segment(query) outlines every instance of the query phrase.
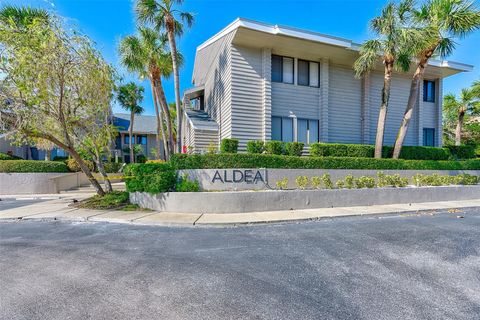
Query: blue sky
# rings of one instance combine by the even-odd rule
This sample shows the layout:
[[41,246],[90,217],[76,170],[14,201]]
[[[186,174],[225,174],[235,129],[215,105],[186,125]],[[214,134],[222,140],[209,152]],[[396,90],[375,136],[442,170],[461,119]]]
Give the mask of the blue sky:
[[[196,21],[192,29],[186,31],[183,38],[179,42],[179,47],[187,60],[180,74],[182,91],[190,87],[196,47],[238,17],[248,18],[270,23],[292,26],[350,39],[356,42],[361,42],[369,38],[368,21],[379,13],[386,0],[190,0],[186,0],[182,10],[194,13]],[[135,24],[133,10],[133,0],[0,0],[0,4],[29,5],[49,9],[68,19],[70,23],[94,40],[107,61],[116,66],[121,74],[127,79],[138,80],[121,68],[116,50],[121,37],[135,32]],[[475,66],[474,72],[457,75],[445,80],[444,92],[458,93],[463,87],[467,87],[475,80],[480,79],[480,30],[459,41],[457,48],[449,60],[471,64]],[[152,100],[148,84],[144,82],[146,95],[143,104],[147,114],[153,114]],[[173,81],[166,81],[165,88],[169,101],[174,101]],[[122,110],[115,106],[115,111]]]

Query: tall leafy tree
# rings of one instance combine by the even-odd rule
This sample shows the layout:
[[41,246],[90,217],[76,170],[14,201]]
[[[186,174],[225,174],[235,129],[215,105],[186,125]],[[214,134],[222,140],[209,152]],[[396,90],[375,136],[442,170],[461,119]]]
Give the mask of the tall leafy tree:
[[[168,40],[166,36],[146,27],[138,27],[138,35],[127,36],[122,40],[119,49],[122,64],[131,72],[135,72],[142,78],[148,78],[150,81],[157,119],[157,157],[159,158],[160,147],[159,132],[161,132],[167,159],[174,149],[174,144],[172,128],[172,123],[162,83],[162,77],[168,78],[172,73],[173,67],[170,52],[165,48]],[[166,123],[166,135],[164,127],[164,119]]]
[[449,94],[444,97],[444,112],[447,119],[455,118],[455,145],[461,145],[462,139],[463,127],[467,116],[468,117],[478,115],[480,111],[480,102],[479,97],[476,93],[473,88],[462,89],[459,99],[453,94]]
[[454,39],[463,37],[480,27],[480,11],[476,8],[472,2],[468,2],[464,0],[429,0],[414,12],[414,20],[422,34],[422,40],[416,54],[417,65],[412,79],[409,97],[404,115],[402,119],[395,143],[393,154],[393,158],[399,158],[400,153],[408,130],[409,123],[413,114],[414,108],[418,100],[420,88],[427,65],[431,58],[436,55],[443,58],[451,54],[455,47]]
[[364,76],[374,69],[379,59],[379,54],[381,54],[384,67],[384,81],[382,92],[382,99],[378,117],[376,138],[375,143],[375,158],[382,158],[382,151],[385,127],[390,96],[392,76],[395,69],[404,72],[408,71],[410,67],[411,55],[411,42],[416,36],[415,30],[404,26],[409,14],[412,10],[413,0],[407,0],[398,4],[391,2],[384,7],[380,16],[375,18],[371,22],[370,27],[376,35],[375,39],[367,41],[361,46],[359,58],[355,61],[354,69],[358,78]]
[[109,114],[114,73],[110,66],[106,63],[87,37],[77,32],[66,31],[59,19],[44,12],[26,7],[5,7],[0,10],[0,39],[2,59],[0,61],[0,100],[2,104],[0,111],[0,126],[8,128],[15,143],[22,144],[46,140],[67,151],[76,161],[99,195],[105,195],[104,191],[80,155],[80,143],[91,130],[98,125],[98,114]]
[[131,163],[135,163],[135,155],[133,145],[133,131],[135,116],[144,113],[144,108],[139,104],[143,101],[144,95],[144,88],[140,86],[133,82],[129,82],[129,83],[122,85],[117,88],[117,99],[120,105],[126,110],[130,113],[129,136],[129,145],[130,159]]
[[183,27],[182,23],[186,23],[189,28],[193,23],[194,19],[192,14],[175,8],[183,3],[183,0],[137,0],[136,5],[136,10],[137,16],[140,22],[153,24],[157,30],[165,30],[169,40],[174,77],[175,95],[175,99],[177,114],[177,152],[181,152],[181,132],[183,115],[180,94],[179,65],[178,56],[178,52],[176,44],[176,36],[181,36],[183,32]]

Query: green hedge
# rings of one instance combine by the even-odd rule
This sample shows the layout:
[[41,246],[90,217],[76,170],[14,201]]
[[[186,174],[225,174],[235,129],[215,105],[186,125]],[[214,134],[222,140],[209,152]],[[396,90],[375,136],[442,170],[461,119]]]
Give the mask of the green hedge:
[[238,147],[239,141],[236,139],[222,139],[221,141],[220,148],[220,152],[223,153],[237,153],[238,151]]
[[176,154],[171,157],[172,166],[177,169],[214,169],[237,168],[274,168],[297,169],[350,169],[393,170],[480,170],[480,160],[450,161],[418,160],[388,159],[361,158],[341,157],[302,157],[259,154],[223,154],[213,155],[209,154],[201,155],[194,155]]
[[13,156],[3,153],[0,152],[0,160],[22,160],[22,158],[15,156]]
[[177,174],[170,164],[162,163],[157,163],[155,164],[131,164],[126,166],[124,170],[124,175],[127,191],[132,192],[141,192],[158,193],[172,191],[175,187],[177,180]]
[[[476,157],[474,148],[470,146],[448,147],[443,148],[416,146],[404,146],[399,157],[406,160],[439,160],[460,159],[472,159]],[[375,148],[373,145],[351,144],[340,144],[318,143],[310,144],[310,153],[312,156],[331,157],[350,157],[373,158]],[[383,146],[382,155],[385,158],[391,158],[393,151],[393,147],[387,146]]]
[[25,160],[18,160],[14,161],[10,160],[0,160],[0,172],[7,173],[33,173],[40,172],[44,173],[55,172],[69,172],[69,171],[65,163],[61,162],[47,161]]

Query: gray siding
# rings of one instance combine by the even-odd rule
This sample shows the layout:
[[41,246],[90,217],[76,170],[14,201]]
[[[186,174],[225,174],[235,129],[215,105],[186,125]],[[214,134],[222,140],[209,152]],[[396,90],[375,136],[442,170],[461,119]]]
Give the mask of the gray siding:
[[230,34],[218,40],[209,46],[201,50],[197,55],[196,59],[203,59],[201,63],[196,63],[198,66],[194,79],[196,86],[205,85],[205,111],[219,124],[220,130],[220,139],[231,137],[232,131],[231,86],[232,82],[231,75],[231,43],[234,33]]
[[[410,85],[411,81],[409,77],[402,76],[395,74],[392,79],[391,93],[384,137],[384,145],[393,145],[405,110],[410,90]],[[370,144],[374,144],[375,140],[378,117],[379,110],[381,103],[381,99],[383,84],[383,74],[379,73],[371,73],[370,92],[370,117],[369,121],[370,125]],[[414,112],[409,127],[404,145],[417,145],[417,134],[418,112]]]
[[241,151],[245,146],[246,142],[250,140],[263,140],[263,99],[264,95],[263,91],[262,64],[262,53],[261,49],[252,49],[233,45],[232,50],[232,93],[231,97],[232,101],[232,137],[239,139]]
[[315,119],[319,119],[319,113],[320,111],[319,106],[320,92],[319,88],[315,88],[281,83],[272,83],[272,116],[288,116],[291,112],[299,118]]
[[329,86],[329,142],[346,143],[361,143],[361,104],[362,102],[361,81],[355,78],[352,69],[344,66],[330,65],[329,76],[330,81]]

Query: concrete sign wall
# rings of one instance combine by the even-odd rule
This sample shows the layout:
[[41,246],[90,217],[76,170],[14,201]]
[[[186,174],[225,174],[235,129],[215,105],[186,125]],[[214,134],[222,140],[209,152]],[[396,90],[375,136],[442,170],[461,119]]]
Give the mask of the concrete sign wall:
[[333,183],[343,178],[347,175],[351,174],[355,177],[367,176],[376,177],[378,172],[381,171],[387,174],[400,174],[401,176],[410,178],[419,173],[431,175],[435,173],[441,175],[457,175],[463,173],[480,176],[480,171],[476,170],[463,171],[455,170],[450,171],[444,170],[337,170],[313,169],[197,169],[193,170],[181,170],[179,175],[186,175],[191,180],[198,180],[201,190],[206,191],[231,191],[276,189],[276,182],[284,178],[288,178],[288,188],[294,189],[296,186],[295,179],[299,176],[306,176],[310,178],[314,176],[321,176],[326,173],[330,174]]

